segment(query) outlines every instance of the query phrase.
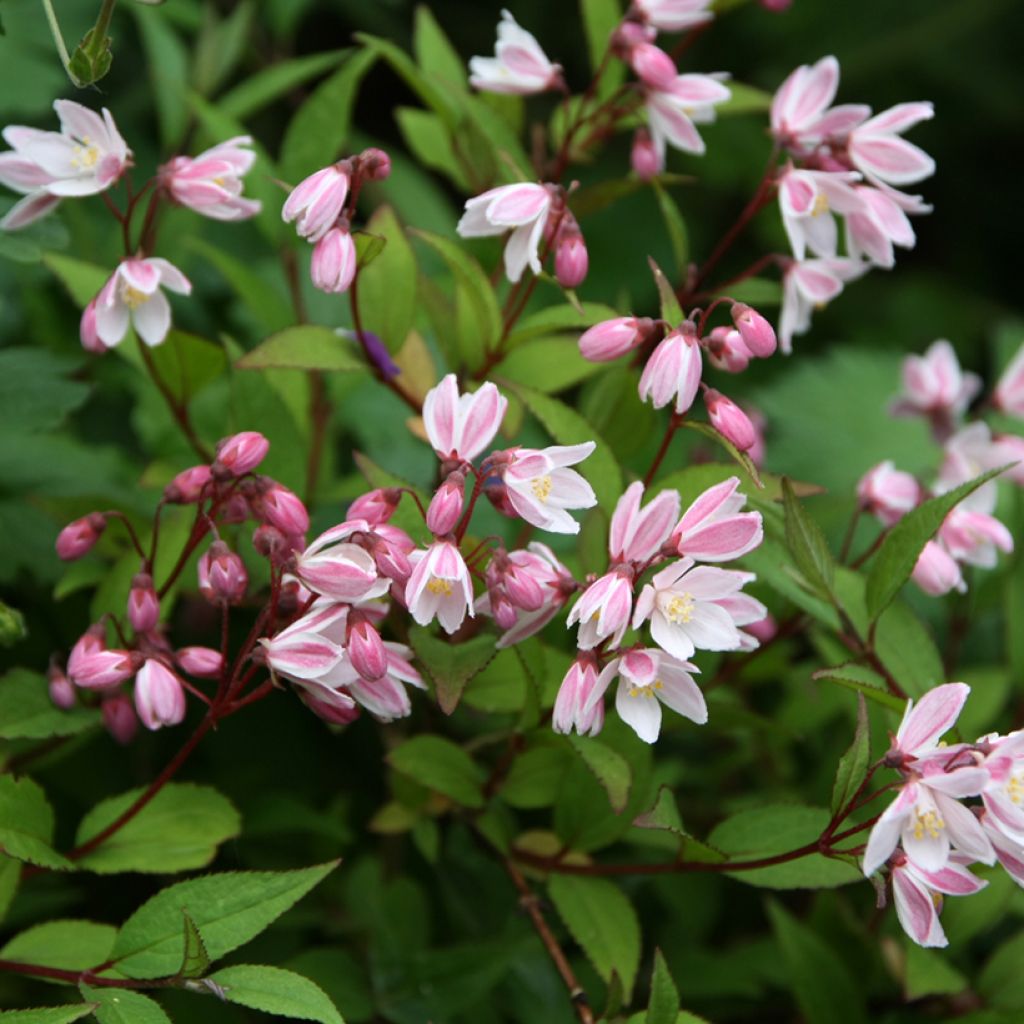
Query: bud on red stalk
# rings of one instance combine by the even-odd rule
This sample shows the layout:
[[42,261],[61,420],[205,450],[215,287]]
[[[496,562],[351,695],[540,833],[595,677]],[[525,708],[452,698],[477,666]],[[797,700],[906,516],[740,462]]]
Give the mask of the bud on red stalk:
[[258,498],[258,507],[261,518],[288,535],[305,534],[309,528],[309,515],[301,500],[291,491],[275,481],[271,481],[269,488]]
[[248,582],[247,572],[241,558],[233,552],[221,541],[215,541],[199,560],[198,567],[198,579],[200,592],[212,603],[217,604],[225,603],[230,604],[239,602],[244,596]]
[[74,706],[77,699],[74,688],[63,670],[55,661],[51,661],[47,672],[49,695],[52,702],[56,707],[66,710]]
[[460,472],[452,472],[434,494],[426,513],[426,526],[436,535],[442,536],[451,532],[457,524],[463,512],[465,479],[464,474]]
[[382,678],[387,670],[387,653],[379,633],[363,614],[353,611],[350,615],[348,621],[346,648],[353,667],[363,679],[371,682]]
[[147,573],[139,573],[134,577],[128,599],[127,611],[129,620],[136,633],[143,633],[152,630],[157,624],[159,617],[159,600],[154,588],[152,577]]
[[387,179],[391,172],[391,160],[387,153],[376,147],[366,148],[360,155],[359,160],[360,171],[365,175],[367,180],[380,181]]
[[580,338],[578,343],[582,355],[589,361],[600,362],[613,360],[625,354],[645,341],[651,336],[655,328],[654,322],[648,318],[622,317],[598,323],[588,329]]
[[646,181],[656,177],[663,169],[661,157],[648,131],[644,128],[639,128],[634,137],[630,156],[632,168],[639,178]]
[[527,611],[536,611],[544,604],[544,593],[540,584],[530,575],[521,568],[513,563],[509,562],[503,575],[502,580],[505,591],[514,606]]
[[573,230],[562,232],[556,246],[555,261],[555,273],[557,281],[563,288],[572,289],[578,287],[586,278],[589,267],[588,252],[582,235],[577,228]]
[[746,346],[752,355],[759,358],[765,358],[773,354],[777,344],[775,332],[770,323],[762,316],[744,303],[735,303],[731,310],[732,319]]
[[517,613],[515,607],[505,595],[500,595],[492,597],[491,610],[496,623],[503,630],[511,629],[517,622]]
[[269,441],[260,433],[253,431],[245,431],[221,440],[217,446],[217,456],[212,467],[212,473],[218,480],[242,476],[251,471],[263,461],[269,449]]
[[164,490],[164,500],[169,503],[176,504],[189,504],[197,502],[201,499],[204,489],[210,484],[212,477],[211,468],[206,465],[198,465],[185,470],[176,475]]
[[738,330],[725,327],[715,327],[704,341],[710,362],[717,368],[732,373],[739,373],[746,369],[749,363],[751,356]]
[[178,665],[183,671],[191,675],[202,678],[216,677],[221,672],[223,665],[223,659],[220,652],[212,648],[197,646],[191,646],[177,650],[175,658]]
[[645,84],[657,90],[664,90],[673,84],[679,72],[672,58],[664,51],[651,42],[639,42],[630,50],[629,61],[632,69]]
[[138,721],[131,701],[125,693],[117,693],[104,699],[101,705],[101,713],[104,725],[108,732],[116,742],[122,745],[128,745],[137,733]]
[[162,663],[154,659],[148,659],[137,674],[134,692],[136,710],[145,727],[154,731],[165,725],[179,724],[185,716],[186,706],[185,692],[178,677]]
[[736,404],[716,390],[708,388],[703,395],[712,425],[724,437],[740,451],[746,451],[754,446],[757,436],[755,429],[749,418]]
[[55,545],[57,554],[62,560],[69,561],[75,560],[86,554],[95,544],[105,528],[106,518],[100,513],[96,512],[68,524],[59,534]]
[[103,354],[109,349],[100,338],[96,326],[96,300],[94,299],[88,303],[83,312],[80,323],[80,338],[83,349],[94,354]]
[[381,488],[369,492],[355,499],[349,507],[346,519],[362,519],[373,525],[386,522],[391,518],[399,503],[401,496],[401,490],[397,488]]

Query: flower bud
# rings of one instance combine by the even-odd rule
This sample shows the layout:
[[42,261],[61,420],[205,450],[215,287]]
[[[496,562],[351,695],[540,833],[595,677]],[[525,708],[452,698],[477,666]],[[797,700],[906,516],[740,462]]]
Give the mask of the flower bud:
[[381,678],[385,675],[388,666],[387,653],[379,633],[364,615],[354,611],[348,619],[347,640],[347,652],[353,667],[363,679],[371,682]]
[[80,323],[80,338],[83,349],[94,354],[103,354],[108,350],[108,346],[100,339],[96,326],[96,300],[94,299],[88,303],[83,312]]
[[555,257],[555,273],[557,281],[563,288],[572,289],[578,287],[586,278],[589,266],[588,253],[582,234],[577,229],[562,233],[557,243]]
[[77,641],[70,654],[67,667],[67,675],[74,684],[84,688],[101,690],[115,687],[135,673],[140,665],[140,656],[133,651],[106,648],[104,630],[102,624],[95,624]]
[[297,495],[279,483],[271,482],[270,486],[259,498],[258,506],[260,517],[287,535],[295,535],[304,534],[308,531],[310,523],[308,513],[304,505]]
[[760,358],[765,358],[773,354],[776,349],[777,342],[774,329],[766,319],[750,307],[742,303],[734,303],[731,312],[733,321],[751,355]]
[[204,490],[210,485],[212,478],[211,468],[206,465],[198,465],[185,470],[176,475],[165,488],[163,497],[166,502],[174,504],[192,504],[201,500]]
[[136,633],[143,633],[152,630],[157,624],[159,617],[159,600],[154,588],[152,577],[147,573],[139,573],[134,577],[128,599],[127,611],[129,620]]
[[712,425],[720,434],[740,451],[746,451],[754,446],[757,439],[757,435],[753,425],[748,417],[739,406],[716,390],[708,388],[704,394],[704,399]]
[[176,725],[184,719],[186,708],[185,693],[180,680],[171,670],[155,659],[148,659],[136,676],[134,692],[135,707],[139,717],[148,730],[156,730],[166,725]]
[[211,603],[218,604],[224,603],[231,604],[238,603],[244,596],[249,581],[244,564],[239,556],[233,552],[221,541],[215,541],[199,560],[198,567],[199,590]]
[[662,158],[649,133],[645,128],[640,128],[635,132],[630,156],[632,169],[641,180],[647,181],[657,176],[663,169]]
[[230,495],[226,502],[221,506],[218,518],[221,522],[228,524],[237,524],[245,522],[252,517],[252,510],[248,499],[244,494],[236,492]]
[[313,285],[326,293],[345,293],[351,285],[355,275],[357,266],[357,256],[354,242],[349,231],[338,228],[333,228],[315,244],[311,258],[310,273]]
[[863,508],[872,513],[886,526],[892,526],[919,504],[922,496],[920,485],[911,474],[896,470],[892,461],[888,460],[875,466],[862,477],[857,486],[857,496]]
[[372,545],[370,551],[378,571],[381,575],[401,584],[405,583],[412,574],[412,566],[407,553],[399,546],[387,540],[377,538]]
[[[325,687],[320,687],[315,691],[310,688],[301,687],[296,689],[303,702],[319,718],[332,725],[346,725],[359,718],[361,711],[359,705],[339,691],[332,691]],[[332,694],[331,699],[323,699],[320,695]]]
[[522,567],[509,561],[502,576],[502,581],[505,591],[513,605],[520,609],[527,611],[535,611],[541,608],[544,603],[544,592],[539,582]]
[[220,652],[212,648],[197,646],[191,646],[176,650],[175,659],[180,669],[188,674],[201,678],[211,678],[219,675],[223,667],[223,659]]
[[792,4],[792,0],[759,0],[761,7],[765,10],[772,13],[782,13],[789,9]]
[[491,604],[491,611],[497,625],[503,630],[509,630],[515,625],[518,619],[516,608],[504,594],[492,595]]
[[646,340],[655,327],[652,320],[646,318],[622,317],[600,322],[589,328],[580,338],[578,343],[582,355],[589,361],[600,362],[613,360],[625,354]]
[[123,746],[129,744],[137,733],[138,725],[138,720],[131,701],[126,694],[119,692],[105,698],[101,704],[101,714],[104,726],[115,741]]
[[739,373],[746,369],[749,363],[751,356],[738,330],[722,327],[715,327],[705,339],[704,343],[710,362],[717,368],[732,373]]
[[402,491],[398,488],[379,488],[362,495],[355,499],[349,507],[346,515],[347,519],[362,519],[373,525],[387,522],[391,518],[399,503]]
[[650,42],[640,42],[633,46],[629,55],[629,62],[635,74],[647,85],[657,90],[664,90],[673,84],[679,73],[674,61],[666,52]]
[[54,706],[66,711],[75,705],[77,698],[74,687],[63,670],[55,661],[51,661],[47,672],[49,696]]
[[460,472],[452,472],[446,479],[434,495],[428,507],[426,515],[426,525],[435,535],[444,536],[454,529],[462,514],[464,506],[464,496],[465,476]]
[[82,557],[91,550],[105,529],[107,519],[100,513],[92,513],[87,516],[70,523],[60,531],[55,544],[57,554],[63,561],[72,561]]
[[1024,437],[1016,435],[1004,434],[993,437],[993,448],[1000,463],[1017,463],[1000,476],[1018,485],[1024,485]]
[[245,431],[221,440],[217,446],[217,456],[212,468],[213,475],[218,478],[240,477],[251,471],[263,461],[269,448],[269,441],[259,432]]
[[941,596],[953,589],[963,592],[966,588],[959,565],[945,549],[933,539],[926,543],[919,556],[911,577],[916,584],[926,593],[932,596]]
[[767,614],[764,618],[744,626],[744,630],[756,638],[760,643],[765,644],[774,638],[778,631],[778,625],[772,614]]
[[374,147],[369,147],[361,153],[359,159],[359,169],[366,179],[372,181],[382,181],[388,178],[391,172],[391,161],[389,155],[381,149]]

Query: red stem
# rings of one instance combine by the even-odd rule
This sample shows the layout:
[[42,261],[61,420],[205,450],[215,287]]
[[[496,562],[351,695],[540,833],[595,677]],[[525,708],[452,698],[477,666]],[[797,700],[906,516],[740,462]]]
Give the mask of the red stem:
[[645,489],[651,484],[670,447],[673,438],[683,419],[680,414],[674,413],[670,417],[668,425],[660,446],[644,478],[643,482]]
[[191,423],[186,404],[176,398],[158,372],[148,346],[140,341],[139,348],[144,363],[153,382],[164,399],[171,413],[189,444],[202,461],[211,462],[214,456],[205,446],[196,433]]

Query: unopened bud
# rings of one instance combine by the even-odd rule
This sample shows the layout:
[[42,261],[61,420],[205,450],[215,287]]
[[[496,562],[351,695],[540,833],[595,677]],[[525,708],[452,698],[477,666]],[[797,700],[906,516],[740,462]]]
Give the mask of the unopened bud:
[[359,169],[369,181],[381,181],[387,179],[391,172],[391,160],[387,153],[377,147],[370,147],[361,153],[359,159]]
[[354,612],[349,616],[346,649],[352,665],[362,678],[368,681],[374,681],[383,677],[387,670],[387,652],[379,633],[367,619],[359,613]]
[[581,353],[585,359],[595,362],[601,362],[613,360],[625,354],[645,341],[654,329],[654,322],[647,318],[621,317],[598,323],[588,329],[580,338],[578,343]]
[[61,530],[55,544],[57,554],[63,561],[71,561],[80,558],[90,551],[105,529],[107,519],[100,513],[92,513],[87,516],[70,523]]
[[88,303],[83,312],[80,323],[80,338],[83,349],[94,354],[103,354],[108,350],[108,346],[100,339],[96,325],[96,300],[94,299]]
[[766,358],[775,352],[777,343],[775,331],[769,322],[761,315],[750,307],[742,303],[734,303],[731,312],[733,321],[751,355],[760,358]]
[[52,702],[56,707],[65,710],[69,709],[75,705],[77,698],[74,687],[63,670],[55,661],[51,661],[47,674],[49,695]]
[[199,560],[198,567],[199,590],[211,603],[218,604],[224,603],[231,604],[239,602],[244,596],[248,583],[248,577],[244,564],[239,556],[233,552],[221,541],[215,541]]
[[586,278],[589,267],[588,251],[581,233],[576,229],[561,234],[556,246],[555,261],[555,273],[558,283],[564,288],[573,289],[579,286]]
[[516,624],[518,616],[515,607],[503,593],[491,598],[491,611],[497,625],[504,630],[510,629]]
[[190,675],[202,678],[209,678],[218,676],[223,668],[223,659],[220,652],[212,648],[197,646],[190,646],[176,651],[175,659],[180,669]]
[[755,429],[749,418],[739,406],[716,390],[708,388],[704,394],[704,399],[712,425],[720,434],[740,451],[746,451],[754,446],[757,436]]
[[184,719],[186,708],[185,693],[180,680],[171,670],[155,659],[148,659],[136,675],[134,691],[135,707],[139,717],[148,729],[156,730],[166,725],[176,725]]
[[159,600],[154,588],[152,577],[147,573],[139,573],[134,577],[128,598],[127,612],[129,620],[136,633],[143,633],[152,630],[158,622],[160,609]]
[[353,238],[348,230],[336,227],[331,229],[315,244],[311,258],[310,269],[311,280],[315,287],[327,293],[336,294],[346,292],[351,285],[357,269],[357,255]]
[[259,512],[262,519],[288,535],[306,534],[309,528],[309,515],[304,505],[297,495],[279,483],[274,482],[258,499]]
[[169,503],[176,504],[191,504],[200,501],[212,478],[211,468],[206,465],[198,465],[185,470],[176,475],[164,489],[164,500]]
[[640,179],[647,181],[657,176],[663,169],[663,163],[662,158],[649,132],[645,128],[641,128],[635,133],[630,156],[632,169]]
[[513,563],[509,564],[503,576],[503,585],[509,599],[516,607],[528,611],[535,611],[541,608],[544,602],[544,593],[540,584],[527,572]]
[[269,449],[269,441],[259,432],[245,431],[221,440],[217,446],[217,455],[212,467],[213,475],[219,479],[242,476],[254,469],[263,461]]
[[399,503],[401,496],[401,490],[397,488],[379,488],[362,495],[355,499],[349,507],[346,515],[347,519],[362,519],[373,525],[386,522],[391,518]]
[[664,51],[651,42],[639,42],[630,50],[629,61],[632,69],[645,84],[657,90],[665,90],[674,83],[679,72],[672,58]]
[[454,529],[462,514],[464,506],[464,496],[465,476],[460,472],[450,473],[434,495],[426,512],[426,525],[435,535],[442,536],[448,534]]
[[125,693],[117,693],[105,698],[101,705],[101,713],[104,726],[115,741],[123,746],[129,744],[137,733],[138,725],[138,720],[131,701]]
[[749,363],[751,356],[738,330],[725,327],[715,327],[705,339],[704,343],[710,361],[716,368],[732,373],[739,373],[746,369]]

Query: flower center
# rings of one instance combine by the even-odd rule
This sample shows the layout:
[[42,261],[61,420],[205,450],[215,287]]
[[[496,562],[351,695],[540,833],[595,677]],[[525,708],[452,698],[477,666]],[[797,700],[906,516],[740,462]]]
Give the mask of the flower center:
[[941,830],[945,828],[945,822],[935,811],[929,810],[923,814],[919,811],[916,812],[916,820],[914,824],[914,839],[919,840],[924,839],[926,834],[930,839],[939,839]]
[[818,193],[815,199],[810,212],[812,217],[816,217],[829,211],[829,205],[827,197],[823,193]]
[[552,487],[552,477],[548,475],[534,478],[531,482],[531,488],[534,494],[540,502],[546,503],[550,495]]
[[87,137],[83,137],[81,143],[73,147],[73,154],[70,162],[72,167],[78,170],[88,170],[93,168],[98,162],[100,155],[99,149],[95,144],[91,144]]
[[427,588],[431,593],[447,596],[452,595],[452,588],[451,581],[447,579],[432,577],[427,584]]
[[1006,790],[1010,800],[1015,804],[1019,804],[1024,796],[1024,784],[1022,784],[1021,775],[1012,775],[1009,779],[1006,785]]
[[676,624],[685,624],[691,621],[694,612],[695,602],[693,595],[687,592],[682,594],[673,596],[666,604],[664,612],[669,622]]
[[133,310],[137,308],[150,300],[152,296],[141,291],[129,285],[125,284],[122,289],[122,299],[129,309]]
[[660,680],[655,680],[652,684],[644,685],[630,685],[628,692],[628,697],[637,697],[654,698],[656,695],[655,691],[663,689],[664,683]]

